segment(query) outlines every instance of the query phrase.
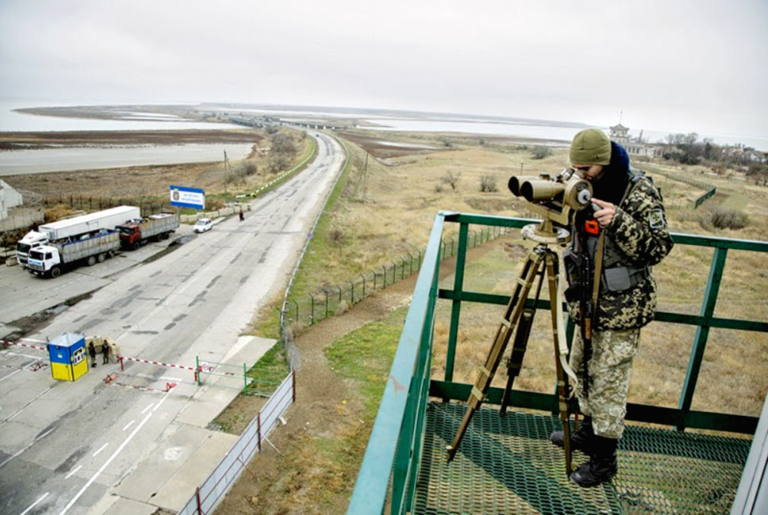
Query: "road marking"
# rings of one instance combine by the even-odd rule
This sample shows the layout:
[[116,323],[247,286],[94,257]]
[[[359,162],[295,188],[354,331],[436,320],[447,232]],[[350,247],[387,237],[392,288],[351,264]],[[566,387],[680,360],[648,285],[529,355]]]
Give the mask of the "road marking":
[[78,467],[73,470],[66,476],[65,475],[65,479],[68,479],[79,470],[82,468],[82,465],[79,465]]
[[111,463],[117,456],[133,438],[137,433],[149,419],[153,413],[149,413],[105,463],[102,466],[89,480],[65,507],[59,515],[64,515],[82,495],[86,490],[96,479]]
[[92,455],[92,457],[95,457],[105,449],[109,444],[108,442],[107,442]]
[[133,420],[127,424],[122,430],[123,431],[127,430],[130,426],[134,424],[135,420]]
[[52,389],[52,387],[48,387],[47,389],[42,392],[36,397],[30,401],[24,406],[18,410],[12,415],[7,419],[4,422],[0,423],[0,427],[8,422],[34,402],[41,397],[50,390]]
[[143,414],[145,413],[154,406],[154,403],[153,403],[149,405],[140,413]]
[[30,506],[23,512],[19,515],[25,515],[50,494],[47,492],[41,496],[37,501]]
[[16,371],[1,378],[0,377],[0,382],[1,382],[10,377],[21,371],[21,369],[16,370]]

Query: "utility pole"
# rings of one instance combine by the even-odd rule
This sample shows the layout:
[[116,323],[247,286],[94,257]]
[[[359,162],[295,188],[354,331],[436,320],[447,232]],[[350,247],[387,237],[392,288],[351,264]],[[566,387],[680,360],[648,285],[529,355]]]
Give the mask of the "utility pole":
[[224,155],[225,176],[224,178],[225,190],[225,194],[228,194],[227,186],[229,181],[229,178],[232,173],[231,166],[229,162],[226,150],[223,151]]

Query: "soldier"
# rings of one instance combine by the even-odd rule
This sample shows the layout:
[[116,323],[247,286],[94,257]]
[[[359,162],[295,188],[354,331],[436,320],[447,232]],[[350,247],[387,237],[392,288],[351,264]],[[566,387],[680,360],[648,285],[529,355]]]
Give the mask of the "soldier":
[[103,362],[102,364],[108,364],[109,362],[109,357],[110,349],[108,344],[105,339],[102,344]]
[[88,352],[91,358],[92,367],[96,367],[97,366],[96,359],[96,351],[92,341],[88,343]]
[[[653,319],[656,306],[656,287],[650,268],[657,264],[669,253],[673,246],[666,222],[662,197],[649,178],[631,172],[627,152],[598,129],[580,131],[574,138],[570,150],[570,162],[593,186],[593,202],[600,209],[585,209],[577,214],[572,228],[573,244],[564,254],[570,286],[566,292],[570,316],[580,325],[584,325],[582,310],[583,288],[591,295],[592,285],[575,280],[573,268],[584,255],[590,262],[595,263],[600,232],[605,232],[599,293],[592,318],[591,345],[577,330],[571,350],[570,365],[579,378],[576,390],[584,420],[580,428],[571,435],[571,447],[587,454],[591,458],[571,474],[571,480],[579,486],[590,487],[609,481],[617,472],[616,449],[623,432],[631,368],[639,343],[640,329]],[[558,446],[564,446],[563,431],[555,431],[550,440]]]

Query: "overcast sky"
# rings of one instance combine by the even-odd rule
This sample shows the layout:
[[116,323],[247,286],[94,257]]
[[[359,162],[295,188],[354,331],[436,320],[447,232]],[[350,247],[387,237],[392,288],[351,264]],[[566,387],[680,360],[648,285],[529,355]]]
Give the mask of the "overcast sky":
[[634,129],[768,137],[768,0],[521,1],[390,0],[379,2],[360,0],[127,0],[0,0],[0,98],[54,102],[109,103],[237,102],[398,109],[552,119],[606,126],[620,121]]

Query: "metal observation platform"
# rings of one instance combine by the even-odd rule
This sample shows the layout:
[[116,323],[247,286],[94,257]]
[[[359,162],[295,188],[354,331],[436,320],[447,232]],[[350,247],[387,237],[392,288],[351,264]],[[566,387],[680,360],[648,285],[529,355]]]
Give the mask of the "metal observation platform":
[[[379,410],[347,513],[365,515],[384,513],[424,515],[461,514],[670,514],[730,513],[758,424],[758,417],[691,410],[692,401],[711,327],[739,331],[768,332],[768,322],[715,317],[715,309],[728,251],[768,252],[768,243],[690,235],[672,234],[676,245],[712,248],[712,260],[699,316],[658,311],[654,320],[696,327],[688,365],[677,408],[629,403],[627,411],[627,427],[618,449],[619,474],[609,483],[592,488],[581,488],[569,482],[564,471],[564,453],[549,442],[549,434],[560,426],[556,395],[513,389],[510,408],[503,417],[499,413],[502,389],[491,387],[483,406],[477,410],[452,462],[446,461],[446,446],[451,444],[464,415],[472,385],[452,381],[462,302],[507,305],[509,297],[463,290],[469,225],[491,231],[513,230],[539,221],[447,212],[440,212],[436,217],[421,270]],[[430,378],[436,300],[448,299],[452,306],[444,378]],[[439,288],[439,264],[446,247],[444,236],[447,224],[459,224],[453,289]],[[549,311],[549,301],[539,300],[535,308]],[[576,466],[587,459],[578,452],[573,452]]]

